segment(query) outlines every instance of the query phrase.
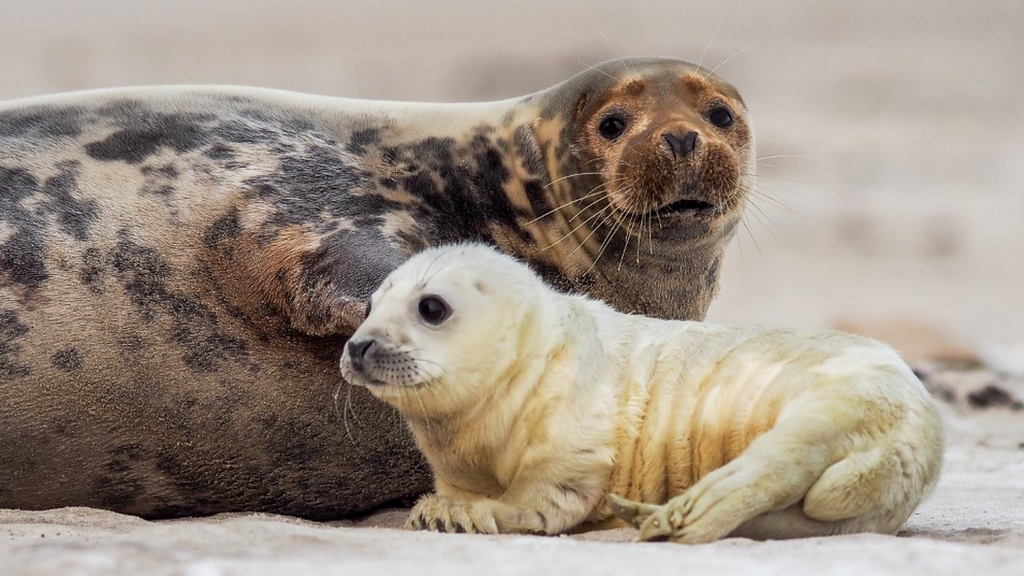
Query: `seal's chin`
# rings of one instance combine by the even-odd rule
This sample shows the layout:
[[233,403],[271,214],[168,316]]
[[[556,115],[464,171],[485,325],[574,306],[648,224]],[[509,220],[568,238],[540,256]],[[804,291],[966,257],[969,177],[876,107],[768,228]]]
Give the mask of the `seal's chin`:
[[349,384],[366,388],[375,388],[389,386],[390,384],[370,377],[360,372],[356,371],[343,359],[340,366],[342,376]]

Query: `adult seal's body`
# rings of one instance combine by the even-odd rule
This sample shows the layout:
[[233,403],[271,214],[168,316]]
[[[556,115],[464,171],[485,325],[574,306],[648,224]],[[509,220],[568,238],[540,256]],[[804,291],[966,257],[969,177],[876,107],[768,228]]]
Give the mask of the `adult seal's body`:
[[400,409],[435,472],[436,492],[417,503],[409,522],[414,527],[461,532],[561,532],[607,518],[610,510],[639,526],[641,538],[705,543],[731,534],[759,538],[783,538],[862,532],[895,533],[936,483],[942,460],[941,424],[933,402],[917,378],[892,349],[875,341],[844,333],[735,328],[622,314],[600,302],[551,290],[524,265],[481,245],[425,250],[390,275],[373,297],[371,314],[350,339],[341,362],[346,378]]
[[429,489],[429,472],[396,414],[361,391],[347,392],[336,366],[343,344],[364,316],[364,301],[384,277],[411,254],[435,244],[463,239],[484,241],[530,262],[549,282],[599,296],[624,310],[676,318],[701,318],[715,292],[722,250],[734,232],[753,173],[751,127],[738,92],[722,80],[683,61],[647,59],[608,62],[541,93],[506,101],[468,104],[414,104],[349,100],[243,88],[185,87],[86,92],[0,104],[0,506],[27,508],[88,505],[154,517],[260,509],[315,518],[332,518]]

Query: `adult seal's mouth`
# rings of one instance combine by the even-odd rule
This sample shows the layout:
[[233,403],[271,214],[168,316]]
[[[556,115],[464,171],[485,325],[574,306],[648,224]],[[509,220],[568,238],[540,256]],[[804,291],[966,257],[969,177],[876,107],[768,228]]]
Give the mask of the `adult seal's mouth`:
[[647,212],[641,216],[651,218],[665,218],[673,216],[685,216],[712,217],[723,212],[723,206],[711,203],[704,200],[692,199],[681,199],[669,203],[665,205]]

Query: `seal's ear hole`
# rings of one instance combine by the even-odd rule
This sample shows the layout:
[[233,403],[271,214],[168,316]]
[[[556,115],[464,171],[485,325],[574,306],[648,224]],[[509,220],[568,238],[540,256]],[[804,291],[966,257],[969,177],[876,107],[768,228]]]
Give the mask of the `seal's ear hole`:
[[579,119],[588,101],[589,97],[588,93],[584,93],[579,96],[574,109],[573,119],[574,121]]
[[364,319],[369,317],[371,312],[372,304],[372,298],[368,298],[366,301],[365,308],[365,314]]
[[489,295],[490,291],[488,287],[484,283],[480,281],[476,281],[474,285],[477,291],[485,295]]

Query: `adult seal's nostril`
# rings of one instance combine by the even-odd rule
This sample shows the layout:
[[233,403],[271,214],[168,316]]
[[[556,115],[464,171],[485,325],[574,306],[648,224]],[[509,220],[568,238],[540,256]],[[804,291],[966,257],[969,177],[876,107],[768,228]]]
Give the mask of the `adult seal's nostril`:
[[358,341],[350,340],[347,344],[351,365],[354,370],[359,371],[363,369],[365,358],[370,348],[375,344],[375,340],[371,339]]
[[689,155],[697,148],[698,140],[698,134],[694,131],[690,131],[681,138],[675,134],[671,133],[665,133],[664,138],[673,154],[676,159],[679,159]]

